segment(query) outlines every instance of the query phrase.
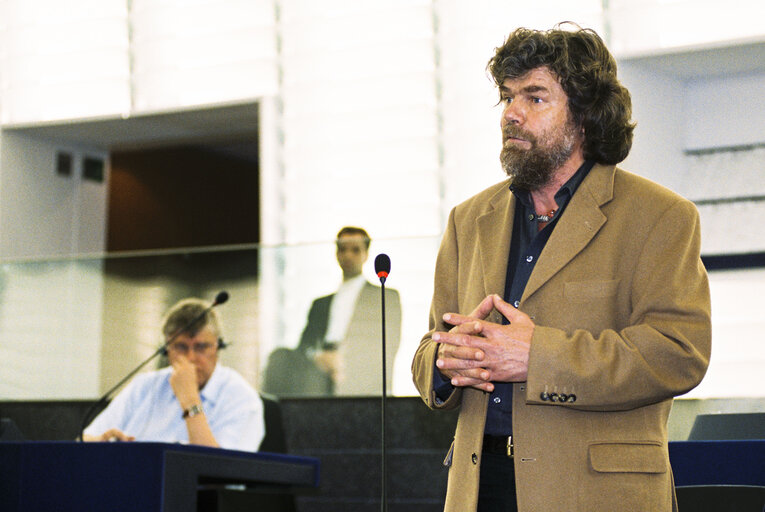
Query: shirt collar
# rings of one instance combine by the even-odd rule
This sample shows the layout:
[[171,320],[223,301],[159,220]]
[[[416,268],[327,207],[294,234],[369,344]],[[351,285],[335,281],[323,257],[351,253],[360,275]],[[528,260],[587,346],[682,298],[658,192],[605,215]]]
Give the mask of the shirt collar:
[[339,289],[345,288],[351,290],[360,290],[363,285],[366,281],[365,277],[362,273],[357,276],[350,279],[342,281],[339,287]]

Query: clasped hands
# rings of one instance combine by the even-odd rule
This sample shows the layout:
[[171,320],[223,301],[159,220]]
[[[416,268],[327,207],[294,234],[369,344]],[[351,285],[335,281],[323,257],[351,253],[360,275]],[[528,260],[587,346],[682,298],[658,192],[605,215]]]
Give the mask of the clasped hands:
[[[454,327],[448,332],[435,332],[432,336],[433,341],[439,342],[436,363],[437,369],[457,387],[471,387],[491,393],[494,389],[493,382],[521,382],[527,379],[530,344],[535,326],[530,317],[494,294],[486,297],[468,316],[452,313],[444,313],[443,320]],[[485,320],[494,309],[503,315],[510,323],[506,325],[489,322]]]

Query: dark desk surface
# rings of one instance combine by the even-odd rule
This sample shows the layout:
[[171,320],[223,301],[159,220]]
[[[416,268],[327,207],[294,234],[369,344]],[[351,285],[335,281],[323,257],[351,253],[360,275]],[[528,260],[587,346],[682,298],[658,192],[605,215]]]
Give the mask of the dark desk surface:
[[4,503],[11,504],[10,510],[102,510],[122,511],[161,510],[167,512],[196,510],[197,491],[202,484],[239,484],[255,490],[260,486],[313,487],[318,485],[319,459],[260,452],[254,453],[195,446],[161,443],[84,443],[59,441],[55,442],[0,442],[0,494]]

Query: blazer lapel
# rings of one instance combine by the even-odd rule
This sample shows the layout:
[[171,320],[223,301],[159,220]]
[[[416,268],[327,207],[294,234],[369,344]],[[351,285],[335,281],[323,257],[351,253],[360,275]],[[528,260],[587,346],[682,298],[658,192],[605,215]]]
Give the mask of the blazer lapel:
[[491,294],[498,294],[503,297],[504,291],[508,257],[512,233],[515,199],[509,188],[509,180],[507,185],[491,198],[489,211],[476,219],[478,235],[478,242],[483,270],[484,290],[484,296]]
[[522,301],[526,300],[585,248],[607,220],[600,207],[612,199],[615,167],[596,164],[574,194],[545,246],[524,290]]

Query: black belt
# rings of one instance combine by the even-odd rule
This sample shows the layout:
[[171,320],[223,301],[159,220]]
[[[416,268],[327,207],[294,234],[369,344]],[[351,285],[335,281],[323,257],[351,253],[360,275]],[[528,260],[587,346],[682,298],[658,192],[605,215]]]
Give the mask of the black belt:
[[484,434],[482,451],[488,453],[504,455],[511,458],[514,456],[514,448],[512,436],[501,436]]

